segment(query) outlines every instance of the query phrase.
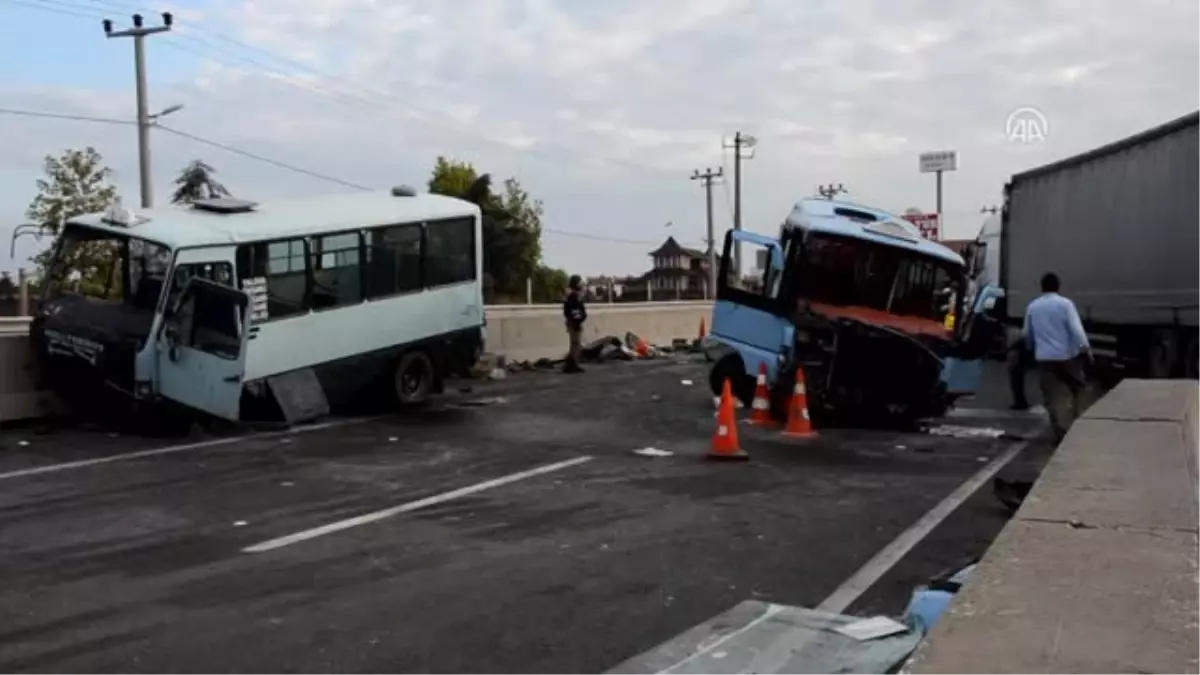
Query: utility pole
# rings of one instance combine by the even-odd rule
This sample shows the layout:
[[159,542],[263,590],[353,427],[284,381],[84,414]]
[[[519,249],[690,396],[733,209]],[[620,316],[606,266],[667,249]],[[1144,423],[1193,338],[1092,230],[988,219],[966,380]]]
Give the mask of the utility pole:
[[836,186],[831,183],[826,186],[818,185],[817,190],[818,194],[825,199],[830,200],[839,193],[849,193],[840,182]]
[[701,180],[706,194],[706,207],[708,254],[709,275],[708,290],[710,297],[715,298],[717,286],[717,269],[715,248],[712,189],[714,184],[718,184],[723,175],[722,169],[718,168],[716,172],[707,167],[703,173],[696,170],[691,177],[692,180]]
[[[741,177],[741,163],[743,159],[753,159],[753,150],[757,142],[757,138],[737,131],[734,136],[731,146],[734,152],[734,230],[739,232],[742,228],[742,200]],[[741,242],[735,242],[733,256],[735,273],[739,280],[742,274]],[[743,149],[749,150],[749,154],[743,154]]]
[[152,27],[143,27],[143,17],[139,14],[132,15],[133,27],[122,31],[114,32],[112,21],[107,19],[103,20],[103,27],[107,38],[132,37],[134,42],[136,85],[138,139],[140,184],[142,208],[149,208],[153,206],[150,161],[149,135],[152,119],[148,109],[144,40],[145,36],[170,31],[173,23],[173,18],[170,12],[163,12],[162,17],[163,25]]

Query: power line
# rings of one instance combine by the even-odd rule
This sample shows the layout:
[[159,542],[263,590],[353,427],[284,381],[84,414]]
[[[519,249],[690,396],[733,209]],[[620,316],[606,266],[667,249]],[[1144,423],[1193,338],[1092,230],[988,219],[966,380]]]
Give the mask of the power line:
[[[194,134],[156,123],[153,127],[176,136],[296,173],[360,190],[370,191],[375,189],[297,166]],[[132,126],[136,125],[136,121],[113,118],[8,108],[0,108],[0,114],[37,118],[44,118]],[[590,234],[543,227],[542,232],[551,234],[589,240],[636,245],[654,245],[658,242]]]
[[0,108],[0,114],[39,118],[59,119],[73,121],[82,121],[100,123],[123,125],[136,125],[136,121],[130,120],[90,116],[73,114],[59,113],[6,108]]
[[155,125],[160,130],[206,145],[294,172],[356,189],[367,191],[375,189],[279,161],[190,133],[175,129],[159,123]]

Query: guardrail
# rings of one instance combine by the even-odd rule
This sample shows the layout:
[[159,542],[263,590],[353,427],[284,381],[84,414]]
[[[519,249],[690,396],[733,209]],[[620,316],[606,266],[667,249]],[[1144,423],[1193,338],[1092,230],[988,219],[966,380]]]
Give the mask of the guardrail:
[[23,336],[28,334],[31,317],[0,317],[0,337],[9,336]]

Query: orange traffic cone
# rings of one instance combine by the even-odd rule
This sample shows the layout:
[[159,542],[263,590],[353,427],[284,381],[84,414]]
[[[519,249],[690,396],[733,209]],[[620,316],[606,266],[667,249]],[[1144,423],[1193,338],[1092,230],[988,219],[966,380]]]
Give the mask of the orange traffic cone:
[[767,372],[765,363],[760,363],[759,372],[757,376],[755,393],[752,402],[752,410],[748,423],[761,426],[777,426],[776,422],[771,418],[769,394],[767,386]]
[[715,460],[745,460],[750,457],[740,448],[737,433],[737,421],[734,409],[730,383],[727,378],[723,385],[720,408],[717,417],[717,425],[712,438],[711,450],[706,457]]
[[787,425],[782,434],[793,437],[810,437],[818,435],[811,423],[808,408],[804,369],[798,366],[796,372],[794,390],[789,402]]

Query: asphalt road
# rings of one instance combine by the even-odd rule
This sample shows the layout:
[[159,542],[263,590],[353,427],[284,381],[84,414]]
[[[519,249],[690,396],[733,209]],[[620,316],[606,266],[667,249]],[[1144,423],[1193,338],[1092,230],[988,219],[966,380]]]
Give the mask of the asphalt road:
[[[702,462],[714,425],[704,363],[660,361],[597,366],[580,376],[527,372],[483,386],[425,414],[347,421],[308,432],[219,440],[158,452],[165,442],[103,433],[6,431],[0,437],[0,668],[6,671],[254,672],[600,672],[750,598],[814,608],[876,553],[1013,443],[1009,440],[825,429],[818,439],[788,442],[772,432],[741,426],[742,445],[752,461],[736,464]],[[851,607],[898,614],[913,584],[982,552],[1004,520],[983,489]],[[980,418],[953,422],[1030,433],[1035,421]],[[671,457],[644,457],[632,452],[646,446],[671,451]],[[1043,455],[1023,462],[1038,471]]]

